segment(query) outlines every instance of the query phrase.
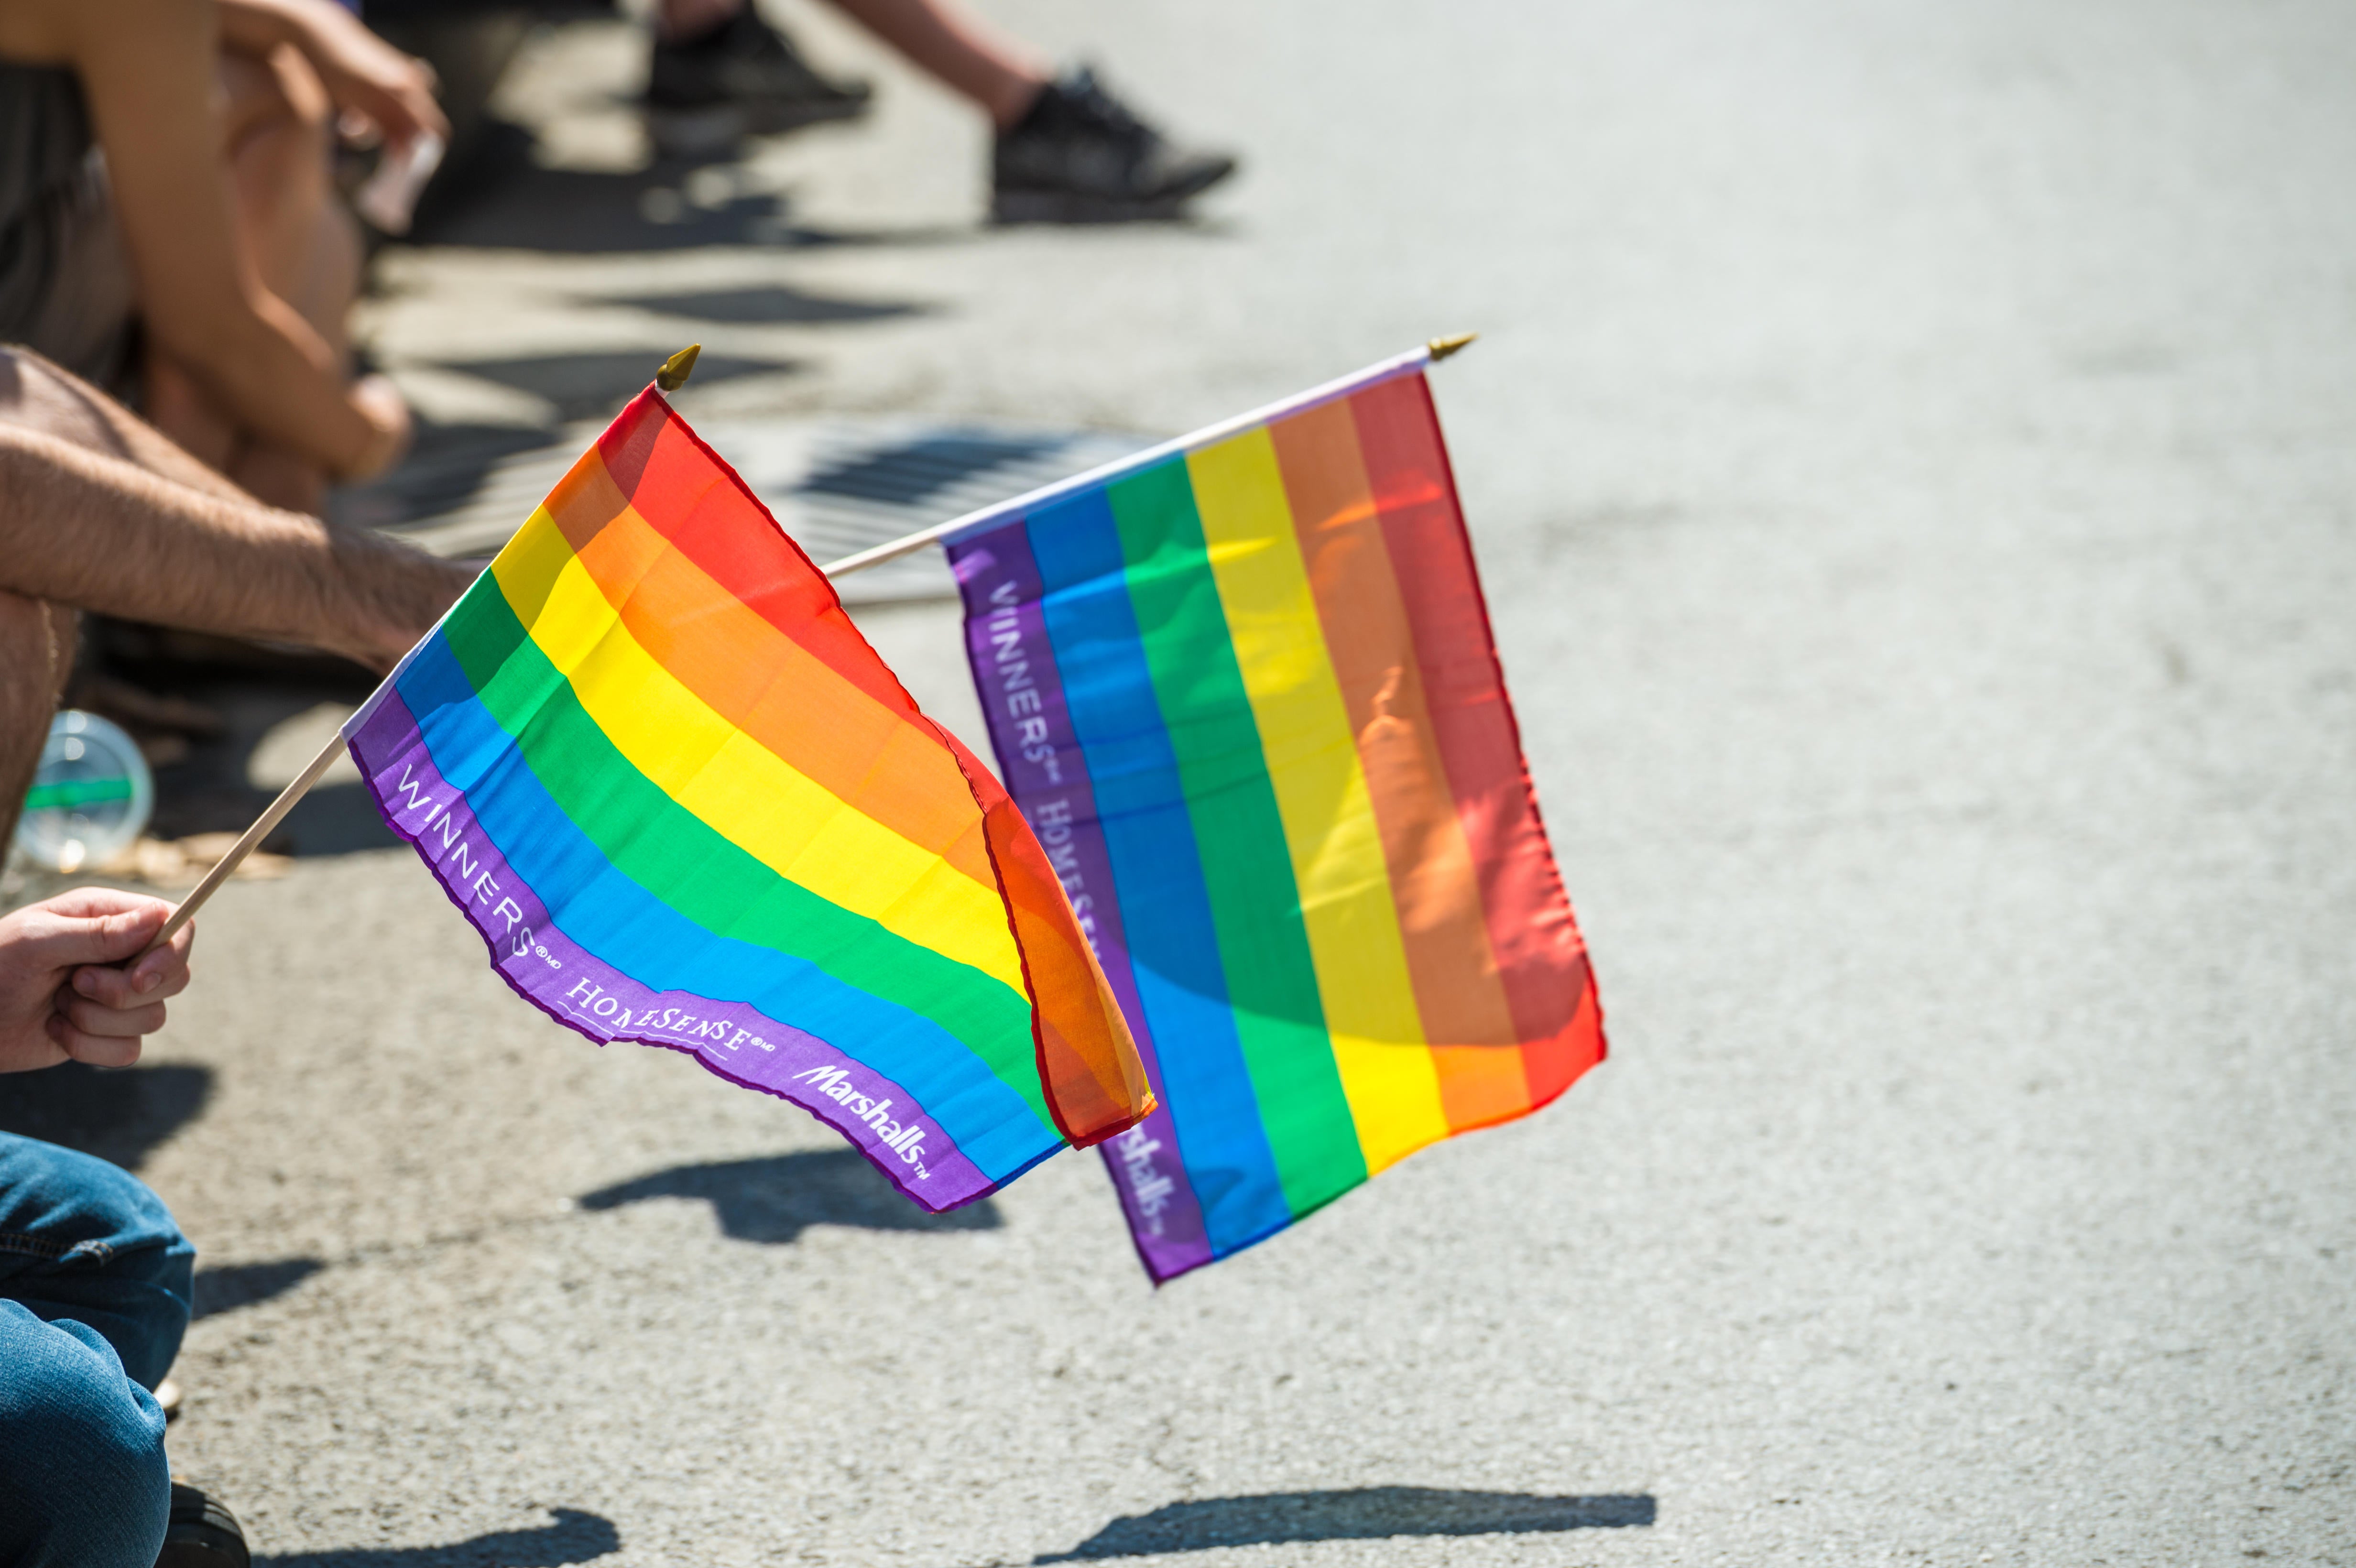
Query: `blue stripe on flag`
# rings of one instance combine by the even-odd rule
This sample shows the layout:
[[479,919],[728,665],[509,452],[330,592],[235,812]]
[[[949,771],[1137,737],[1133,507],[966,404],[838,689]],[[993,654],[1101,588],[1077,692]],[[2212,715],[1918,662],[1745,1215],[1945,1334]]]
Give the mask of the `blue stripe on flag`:
[[1138,989],[1155,1041],[1189,1179],[1202,1202],[1213,1252],[1222,1256],[1290,1221],[1230,1009],[1208,896],[1175,762],[1161,715],[1127,588],[1119,537],[1105,491],[1099,487],[1053,502],[1029,517],[1026,532],[1045,588],[1042,607],[1075,731],[1081,743],[1113,868]]
[[1062,1137],[964,1045],[929,1019],[835,978],[809,961],[721,935],[691,921],[613,866],[552,800],[518,752],[514,740],[483,705],[438,630],[417,652],[395,681],[443,777],[464,794],[480,828],[541,901],[562,933],[590,955],[653,990],[673,990],[749,1006],[816,1036],[921,1097],[921,1107],[991,1181],[1004,1181],[1063,1147]]

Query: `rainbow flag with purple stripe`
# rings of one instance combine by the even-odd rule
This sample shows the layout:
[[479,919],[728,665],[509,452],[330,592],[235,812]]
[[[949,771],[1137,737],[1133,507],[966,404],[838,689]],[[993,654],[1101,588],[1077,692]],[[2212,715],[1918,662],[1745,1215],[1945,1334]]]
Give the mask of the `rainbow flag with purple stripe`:
[[1042,841],[1128,1019],[1162,1107],[1103,1149],[1146,1269],[1162,1281],[1260,1242],[1427,1144],[1545,1105],[1605,1052],[1587,955],[1537,814],[1419,352],[1278,407],[985,514],[948,541],[966,607],[969,654],[1003,774]]
[[623,411],[458,603],[345,728],[345,737],[380,809],[481,933],[509,986],[561,1022],[597,1041],[631,1040],[689,1052],[721,1077],[797,1102],[836,1128],[919,1205],[936,1211],[981,1197],[1066,1145],[1096,1143],[1134,1125],[1151,1102],[1131,1038],[1042,848],[990,771],[924,715],[846,616],[831,587],[725,464],[650,389]]

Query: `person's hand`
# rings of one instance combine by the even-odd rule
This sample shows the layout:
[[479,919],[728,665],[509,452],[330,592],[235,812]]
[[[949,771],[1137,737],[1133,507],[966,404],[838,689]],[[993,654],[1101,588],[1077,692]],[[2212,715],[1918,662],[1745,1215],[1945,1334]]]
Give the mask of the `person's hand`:
[[303,8],[304,22],[298,46],[319,75],[343,120],[362,122],[395,148],[404,148],[424,133],[448,141],[449,124],[434,96],[434,78],[431,67],[387,44],[332,0],[317,0]]
[[140,957],[169,916],[172,906],[158,899],[91,887],[66,893],[0,917],[0,1072],[28,1071],[73,1060],[108,1067],[128,1066],[138,1060],[143,1037],[163,1027],[166,1000],[187,986],[193,923],[178,932],[169,944]]
[[342,654],[382,675],[388,673],[476,581],[486,562],[442,560],[412,546],[361,527],[330,524],[327,533],[335,557],[334,578],[348,586],[332,618],[309,635],[317,645]]

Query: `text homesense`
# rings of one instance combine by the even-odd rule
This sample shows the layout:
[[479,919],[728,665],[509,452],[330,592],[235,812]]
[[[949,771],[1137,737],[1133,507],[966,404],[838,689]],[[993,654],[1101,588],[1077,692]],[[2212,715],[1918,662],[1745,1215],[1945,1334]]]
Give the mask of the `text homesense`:
[[[536,938],[522,906],[505,895],[494,872],[495,852],[471,846],[452,802],[434,798],[407,763],[395,792],[405,802],[396,815],[424,814],[412,829],[416,842],[453,891],[489,909],[489,916],[475,916],[507,960],[533,960],[560,970],[564,961]],[[748,1047],[774,1055],[778,1044],[726,1019],[707,1018],[677,1006],[631,1008],[595,979],[581,976],[562,994],[534,992],[556,1002],[610,1038],[629,1037],[699,1049],[708,1045],[734,1053]],[[927,1179],[924,1123],[894,1118],[892,1098],[858,1093],[854,1063],[822,1063],[787,1076],[802,1092],[791,1097],[807,1105],[811,1095],[841,1106],[842,1115],[825,1118],[847,1132],[846,1121],[866,1130],[875,1146],[896,1156],[918,1179]]]
[[[999,731],[1012,752],[1051,787],[1064,784],[1061,743],[1076,746],[1076,737],[1055,735],[1034,677],[1020,606],[1021,586],[1011,577],[991,590],[991,612],[984,623],[996,699],[1007,723]],[[1076,838],[1074,808],[1067,795],[1045,797],[1030,791],[1022,801],[1023,809],[1067,896],[1076,920],[1100,963],[1104,963],[1094,893],[1088,889]],[[1178,1189],[1175,1180],[1158,1167],[1155,1157],[1165,1147],[1141,1123],[1112,1142],[1133,1209],[1151,1236],[1165,1235],[1165,1212]]]

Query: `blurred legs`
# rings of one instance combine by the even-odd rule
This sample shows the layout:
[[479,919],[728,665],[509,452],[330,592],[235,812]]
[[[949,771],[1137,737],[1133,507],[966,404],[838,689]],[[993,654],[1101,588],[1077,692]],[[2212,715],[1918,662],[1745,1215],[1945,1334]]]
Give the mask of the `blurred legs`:
[[[225,102],[225,148],[238,205],[239,237],[259,282],[325,337],[340,360],[348,356],[345,318],[357,289],[361,251],[356,224],[331,190],[328,158],[333,133],[333,106],[314,70],[293,47],[283,46],[265,59],[224,54],[218,69]],[[146,368],[146,412],[178,444],[262,500],[289,509],[317,513],[327,477],[316,464],[241,431],[197,378],[166,354],[151,351]]]
[[919,68],[983,109],[1001,131],[1019,122],[1054,74],[1028,50],[948,0],[834,0],[835,5]]

